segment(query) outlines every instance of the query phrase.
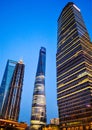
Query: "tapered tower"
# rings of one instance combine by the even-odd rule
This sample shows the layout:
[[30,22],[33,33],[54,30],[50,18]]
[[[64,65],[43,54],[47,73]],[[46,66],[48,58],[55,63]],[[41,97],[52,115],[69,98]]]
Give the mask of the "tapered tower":
[[46,49],[43,47],[41,47],[39,55],[39,58],[37,70],[35,79],[34,88],[33,96],[32,107],[31,122],[31,129],[38,130],[41,126],[46,124],[46,101],[45,97],[46,99],[45,94],[45,74],[46,58]]
[[92,79],[92,44],[90,43],[90,39],[85,25],[79,8],[73,3],[69,2],[64,8],[61,13],[58,19],[58,24],[57,43],[57,52],[56,56],[57,70],[57,99],[58,107],[60,122],[60,127],[61,125],[62,130],[81,130],[92,129]]

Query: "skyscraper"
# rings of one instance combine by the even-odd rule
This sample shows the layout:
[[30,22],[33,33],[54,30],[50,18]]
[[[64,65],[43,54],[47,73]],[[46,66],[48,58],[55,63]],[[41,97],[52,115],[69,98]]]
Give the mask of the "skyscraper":
[[3,106],[3,102],[4,104],[5,99],[7,99],[7,94],[9,90],[9,86],[14,72],[15,67],[17,62],[16,62],[12,60],[8,60],[6,66],[5,70],[1,84],[0,89],[0,114]]
[[41,126],[46,124],[46,106],[45,91],[45,68],[46,64],[45,66],[46,62],[46,49],[43,47],[41,47],[39,55],[39,58],[37,70],[35,79],[34,88],[33,97],[32,106],[31,121],[31,129],[38,130]]
[[[17,62],[11,77],[11,79],[8,90],[6,98],[5,98],[1,113],[3,118],[5,119],[9,119],[12,120],[17,121],[19,116],[20,106],[21,95],[23,83],[24,71],[24,65],[21,59],[19,62]],[[7,78],[9,78],[8,76]]]
[[58,24],[57,43],[57,52],[56,56],[57,72],[57,99],[60,122],[60,125],[62,129],[63,130],[86,130],[92,129],[92,45],[85,25],[79,8],[73,3],[69,2],[64,8],[61,13],[58,19]]

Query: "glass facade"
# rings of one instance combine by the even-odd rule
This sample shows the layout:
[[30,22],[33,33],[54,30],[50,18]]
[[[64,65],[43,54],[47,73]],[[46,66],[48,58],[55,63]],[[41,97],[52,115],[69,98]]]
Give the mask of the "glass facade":
[[58,19],[58,23],[57,42],[57,52],[56,56],[57,72],[57,99],[60,122],[60,125],[63,130],[81,130],[92,129],[92,79],[92,45],[85,25],[79,8],[73,3],[69,2],[64,8],[61,13]]
[[45,91],[45,72],[46,56],[46,49],[43,47],[41,47],[39,55],[39,59],[38,64],[37,71],[35,79],[34,88],[33,96],[32,107],[31,122],[31,129],[34,129],[35,130],[41,127],[41,126],[46,124],[46,106]]
[[11,78],[11,82],[10,82],[8,91],[7,96],[5,99],[2,109],[2,116],[4,119],[8,119],[12,120],[17,121],[19,116],[20,106],[21,95],[23,83],[24,71],[24,65],[22,61],[20,60],[21,61],[17,62],[15,67]]
[[12,60],[8,60],[7,63],[3,77],[0,88],[0,113],[1,113],[3,105],[3,103],[5,102],[5,98],[7,101],[7,94],[9,90],[9,86],[14,72],[15,67],[17,62],[16,62]]

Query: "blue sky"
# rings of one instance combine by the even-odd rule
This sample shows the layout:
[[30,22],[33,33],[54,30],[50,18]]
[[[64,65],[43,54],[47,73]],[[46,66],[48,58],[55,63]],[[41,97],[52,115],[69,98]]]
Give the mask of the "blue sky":
[[[28,123],[29,124],[30,123],[31,109],[32,99],[34,84],[35,76],[37,67],[39,52],[40,47],[42,46],[46,47],[47,52],[46,59],[46,85],[45,87],[46,91],[47,113],[47,117],[48,123],[51,118],[59,117],[58,116],[57,104],[56,95],[56,58],[57,36],[57,20],[60,13],[63,8],[69,1],[70,0],[1,0],[0,3],[0,82],[1,82],[3,75],[7,59],[11,59],[17,61],[22,58],[25,64],[25,71],[23,88],[21,104],[20,116],[19,121],[24,121]],[[82,15],[88,31],[91,39],[92,41],[92,0],[73,0],[73,1],[81,10]]]

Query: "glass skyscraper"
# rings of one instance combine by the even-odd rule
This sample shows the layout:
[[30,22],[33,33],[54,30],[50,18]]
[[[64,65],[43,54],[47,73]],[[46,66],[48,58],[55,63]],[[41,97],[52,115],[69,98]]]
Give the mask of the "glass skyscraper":
[[79,8],[73,3],[69,2],[63,9],[58,19],[58,24],[57,43],[57,52],[56,56],[57,72],[57,99],[59,115],[60,123],[60,127],[64,130],[87,130],[92,129],[92,45],[85,25]]
[[6,75],[7,78],[6,79],[5,81],[4,79],[5,83],[7,79],[11,78],[11,81],[10,79],[8,87],[7,91],[8,90],[5,98],[4,101],[1,112],[2,117],[5,119],[7,119],[17,121],[19,116],[20,107],[21,95],[23,83],[24,71],[24,65],[21,59],[19,62],[17,62],[12,72],[12,75],[11,73],[11,69],[7,71],[9,72],[7,73],[10,73],[10,75]]
[[12,60],[8,60],[6,66],[5,70],[1,84],[0,89],[0,114],[1,114],[2,109],[4,101],[5,101],[6,98],[7,100],[7,94],[9,90],[9,86],[14,72],[15,67],[17,62]]
[[38,130],[41,126],[46,124],[46,101],[45,97],[46,99],[45,94],[45,74],[46,58],[46,49],[43,47],[41,47],[39,55],[39,58],[37,70],[35,79],[34,88],[33,97],[32,106],[31,121],[31,129]]

